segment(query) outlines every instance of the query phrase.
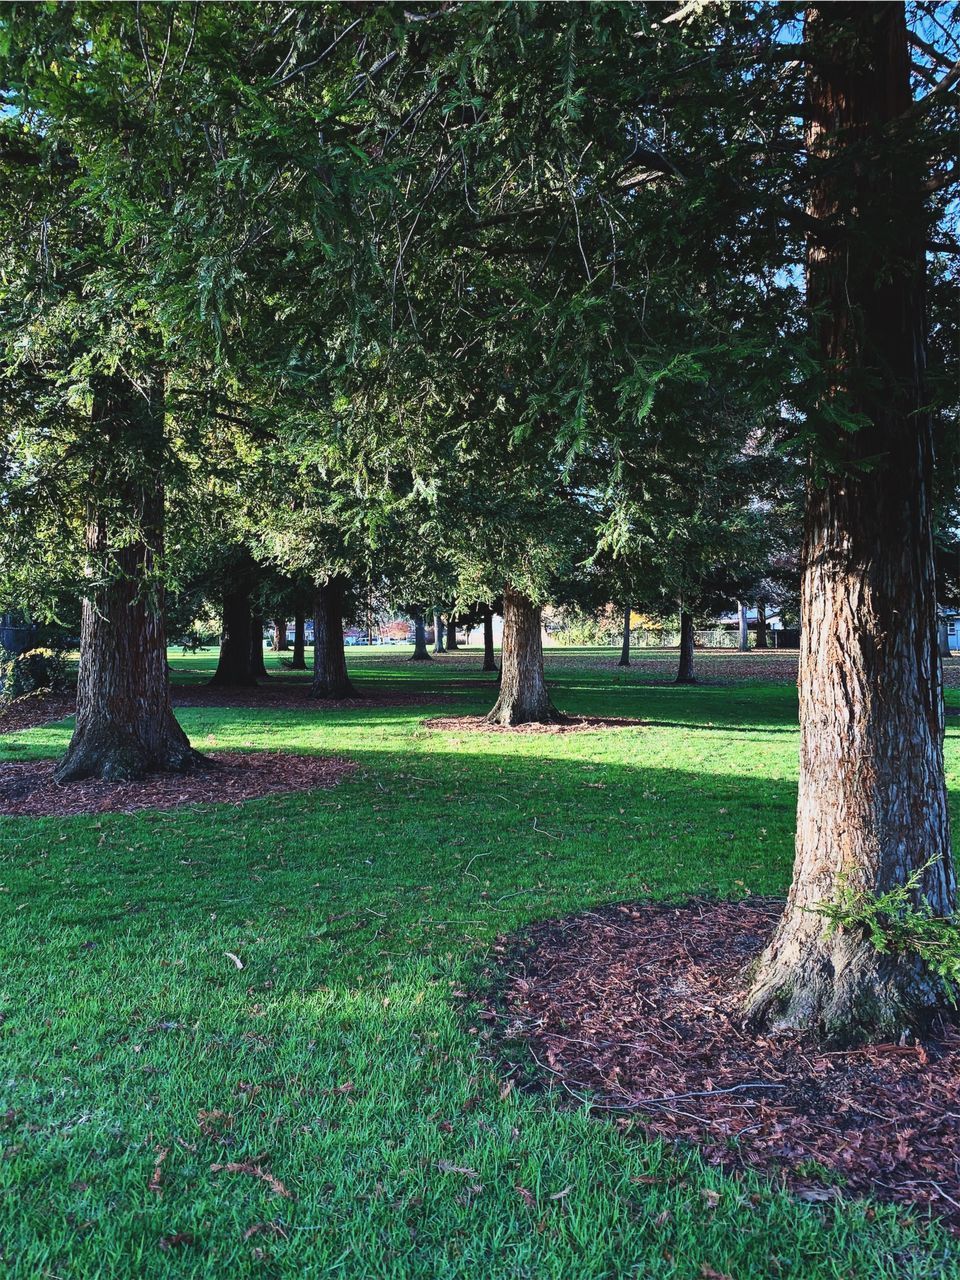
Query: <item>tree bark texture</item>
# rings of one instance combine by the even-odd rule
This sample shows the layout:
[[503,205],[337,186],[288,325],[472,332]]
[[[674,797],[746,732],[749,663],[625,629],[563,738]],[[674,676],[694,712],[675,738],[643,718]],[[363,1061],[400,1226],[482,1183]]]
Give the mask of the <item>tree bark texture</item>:
[[312,697],[330,699],[355,698],[357,693],[348,676],[344,647],[343,612],[346,581],[341,575],[335,575],[316,590],[314,613],[314,674],[310,692]]
[[747,613],[747,606],[741,601],[737,601],[738,619],[738,647],[741,652],[747,651],[749,647],[749,633]]
[[305,649],[305,611],[301,605],[294,613],[294,640],[290,668],[294,670],[306,670]]
[[274,621],[274,648],[275,652],[288,652],[290,648],[287,638],[287,619],[283,618]]
[[445,652],[443,623],[440,614],[435,612],[434,615],[434,653],[439,654]]
[[454,651],[460,648],[457,638],[457,622],[455,614],[451,613],[447,615],[446,636],[446,646],[448,651]]
[[694,664],[694,623],[692,615],[687,611],[681,609],[680,618],[680,653],[678,671],[675,683],[680,684],[692,684],[696,683]]
[[494,613],[492,608],[488,605],[483,605],[483,636],[484,656],[482,670],[486,672],[498,671],[495,654],[493,631],[493,621]]
[[[125,375],[116,374],[96,379],[93,398],[93,424],[101,435],[101,467],[87,511],[86,534],[90,588],[83,598],[76,724],[67,752],[54,773],[59,783],[94,777],[110,781],[139,779],[151,771],[187,772],[204,765],[203,757],[194,751],[173,713],[169,686],[162,587],[156,575],[163,552],[164,498],[162,475],[164,423],[163,385],[159,377],[134,385]],[[100,498],[101,492],[111,495],[110,503]]]
[[251,664],[252,640],[250,597],[252,586],[252,576],[250,562],[244,557],[236,567],[224,592],[223,605],[222,634],[218,666],[209,684],[221,687],[252,687],[257,683]]
[[524,594],[507,585],[504,594],[504,627],[501,656],[500,692],[496,704],[487,717],[490,722],[509,726],[534,722],[540,723],[559,722],[563,719],[551,703],[545,679],[541,629],[541,610]]
[[807,140],[813,186],[810,213],[840,230],[811,238],[808,250],[808,302],[829,383],[824,398],[858,414],[858,430],[845,432],[826,412],[817,427],[835,465],[824,480],[810,476],[805,517],[800,672],[801,755],[794,877],[784,915],[755,975],[746,1010],[754,1027],[811,1029],[829,1043],[850,1045],[924,1031],[946,1003],[941,987],[912,953],[880,955],[858,928],[830,933],[817,905],[835,900],[842,882],[870,894],[884,893],[923,867],[920,892],[938,916],[952,913],[956,901],[943,764],[943,714],[931,514],[932,431],[922,388],[924,357],[922,176],[900,143],[911,101],[905,16],[902,4],[835,4],[807,10],[805,38],[811,51]]
[[430,660],[430,655],[427,648],[424,618],[422,611],[417,611],[414,615],[414,652],[410,659],[417,661]]
[[632,612],[631,608],[628,604],[624,609],[621,654],[617,665],[626,667],[630,665],[631,616]]
[[757,610],[757,622],[756,647],[759,651],[768,649],[767,627],[765,605],[762,601],[758,601],[756,606]]

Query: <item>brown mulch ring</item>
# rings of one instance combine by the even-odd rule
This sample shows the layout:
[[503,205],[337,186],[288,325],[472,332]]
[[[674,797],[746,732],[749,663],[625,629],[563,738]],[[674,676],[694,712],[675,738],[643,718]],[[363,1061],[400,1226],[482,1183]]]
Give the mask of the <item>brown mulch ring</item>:
[[906,1046],[888,1044],[850,1051],[825,1051],[806,1037],[770,1038],[746,1034],[737,1015],[742,972],[770,935],[782,903],[754,898],[741,903],[621,904],[534,926],[518,939],[499,940],[500,968],[483,1017],[494,1024],[505,1054],[521,1040],[543,1072],[579,1101],[588,1101],[626,1128],[639,1127],[648,1135],[697,1144],[708,1162],[731,1169],[748,1167],[775,1174],[802,1200],[825,1201],[845,1193],[926,1206],[960,1231],[960,1031],[948,1025],[936,1042]]
[[422,726],[429,729],[448,732],[552,734],[561,734],[645,726],[649,722],[639,719],[622,717],[566,716],[561,720],[545,723],[526,723],[514,726],[507,726],[489,722],[484,715],[464,715],[448,717],[436,717],[422,720]]
[[59,785],[52,779],[56,762],[47,760],[0,763],[0,816],[67,816],[113,812],[129,813],[145,809],[170,809],[193,804],[238,803],[268,795],[333,787],[357,769],[356,763],[342,758],[275,752],[238,753],[217,751],[206,756],[216,767],[191,774],[153,773],[140,782],[109,782],[93,779]]
[[0,707],[0,735],[15,733],[52,723],[74,714],[76,701],[74,693],[68,694],[48,694],[24,696]]

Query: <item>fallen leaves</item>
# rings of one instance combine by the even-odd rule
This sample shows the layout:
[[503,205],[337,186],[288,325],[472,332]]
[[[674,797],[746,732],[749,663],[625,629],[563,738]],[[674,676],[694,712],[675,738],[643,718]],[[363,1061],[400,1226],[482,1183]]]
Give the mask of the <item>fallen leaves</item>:
[[169,1153],[170,1147],[158,1149],[156,1156],[155,1165],[147,1189],[159,1195],[162,1195],[162,1167]]
[[292,1199],[292,1194],[277,1177],[264,1168],[262,1162],[266,1156],[261,1156],[253,1160],[210,1164],[210,1173],[217,1174],[223,1172],[251,1176],[265,1183],[274,1194],[287,1198]]

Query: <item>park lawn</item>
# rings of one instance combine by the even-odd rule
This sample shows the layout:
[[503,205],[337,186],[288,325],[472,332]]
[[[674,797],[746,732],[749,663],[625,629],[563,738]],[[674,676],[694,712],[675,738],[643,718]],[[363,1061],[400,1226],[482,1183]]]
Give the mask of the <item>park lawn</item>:
[[[644,727],[565,735],[449,734],[422,729],[423,717],[486,711],[494,697],[475,650],[420,665],[398,650],[347,650],[352,672],[371,693],[420,693],[423,702],[346,709],[184,708],[177,713],[198,748],[335,752],[358,761],[358,773],[336,789],[205,808],[64,819],[0,819],[0,1016],[0,1253],[5,1274],[21,1277],[281,1276],[551,1278],[638,1277],[908,1277],[960,1275],[956,1245],[916,1212],[856,1202],[798,1204],[761,1179],[728,1177],[585,1110],[562,1093],[504,1091],[486,1026],[459,994],[475,985],[497,933],[615,899],[784,893],[789,878],[796,781],[796,694],[789,684],[754,681],[672,689],[637,665],[618,673],[610,650],[553,658],[555,702],[569,712],[643,717]],[[0,738],[0,760],[58,754],[70,737],[67,723]],[[198,682],[212,671],[215,654],[171,655],[177,682]],[[947,762],[955,792],[960,752],[951,720]],[[277,1182],[212,1166],[234,1163],[268,1172]]]

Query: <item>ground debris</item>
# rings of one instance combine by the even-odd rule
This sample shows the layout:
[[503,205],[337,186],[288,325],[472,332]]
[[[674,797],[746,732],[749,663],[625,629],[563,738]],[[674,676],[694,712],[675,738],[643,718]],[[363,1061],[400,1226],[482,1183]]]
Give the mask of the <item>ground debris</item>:
[[960,1231],[960,1032],[945,1024],[936,1040],[917,1046],[878,1045],[847,1052],[824,1052],[813,1040],[801,1036],[755,1037],[744,1030],[739,1013],[744,971],[769,936],[783,904],[753,898],[739,903],[621,904],[534,926],[518,940],[501,939],[500,970],[488,995],[504,1053],[511,1054],[512,1042],[523,1041],[540,1070],[573,1097],[653,1136],[698,1144],[707,1162],[729,1169],[748,1167],[778,1174],[799,1197],[815,1203],[850,1194],[924,1205]]

